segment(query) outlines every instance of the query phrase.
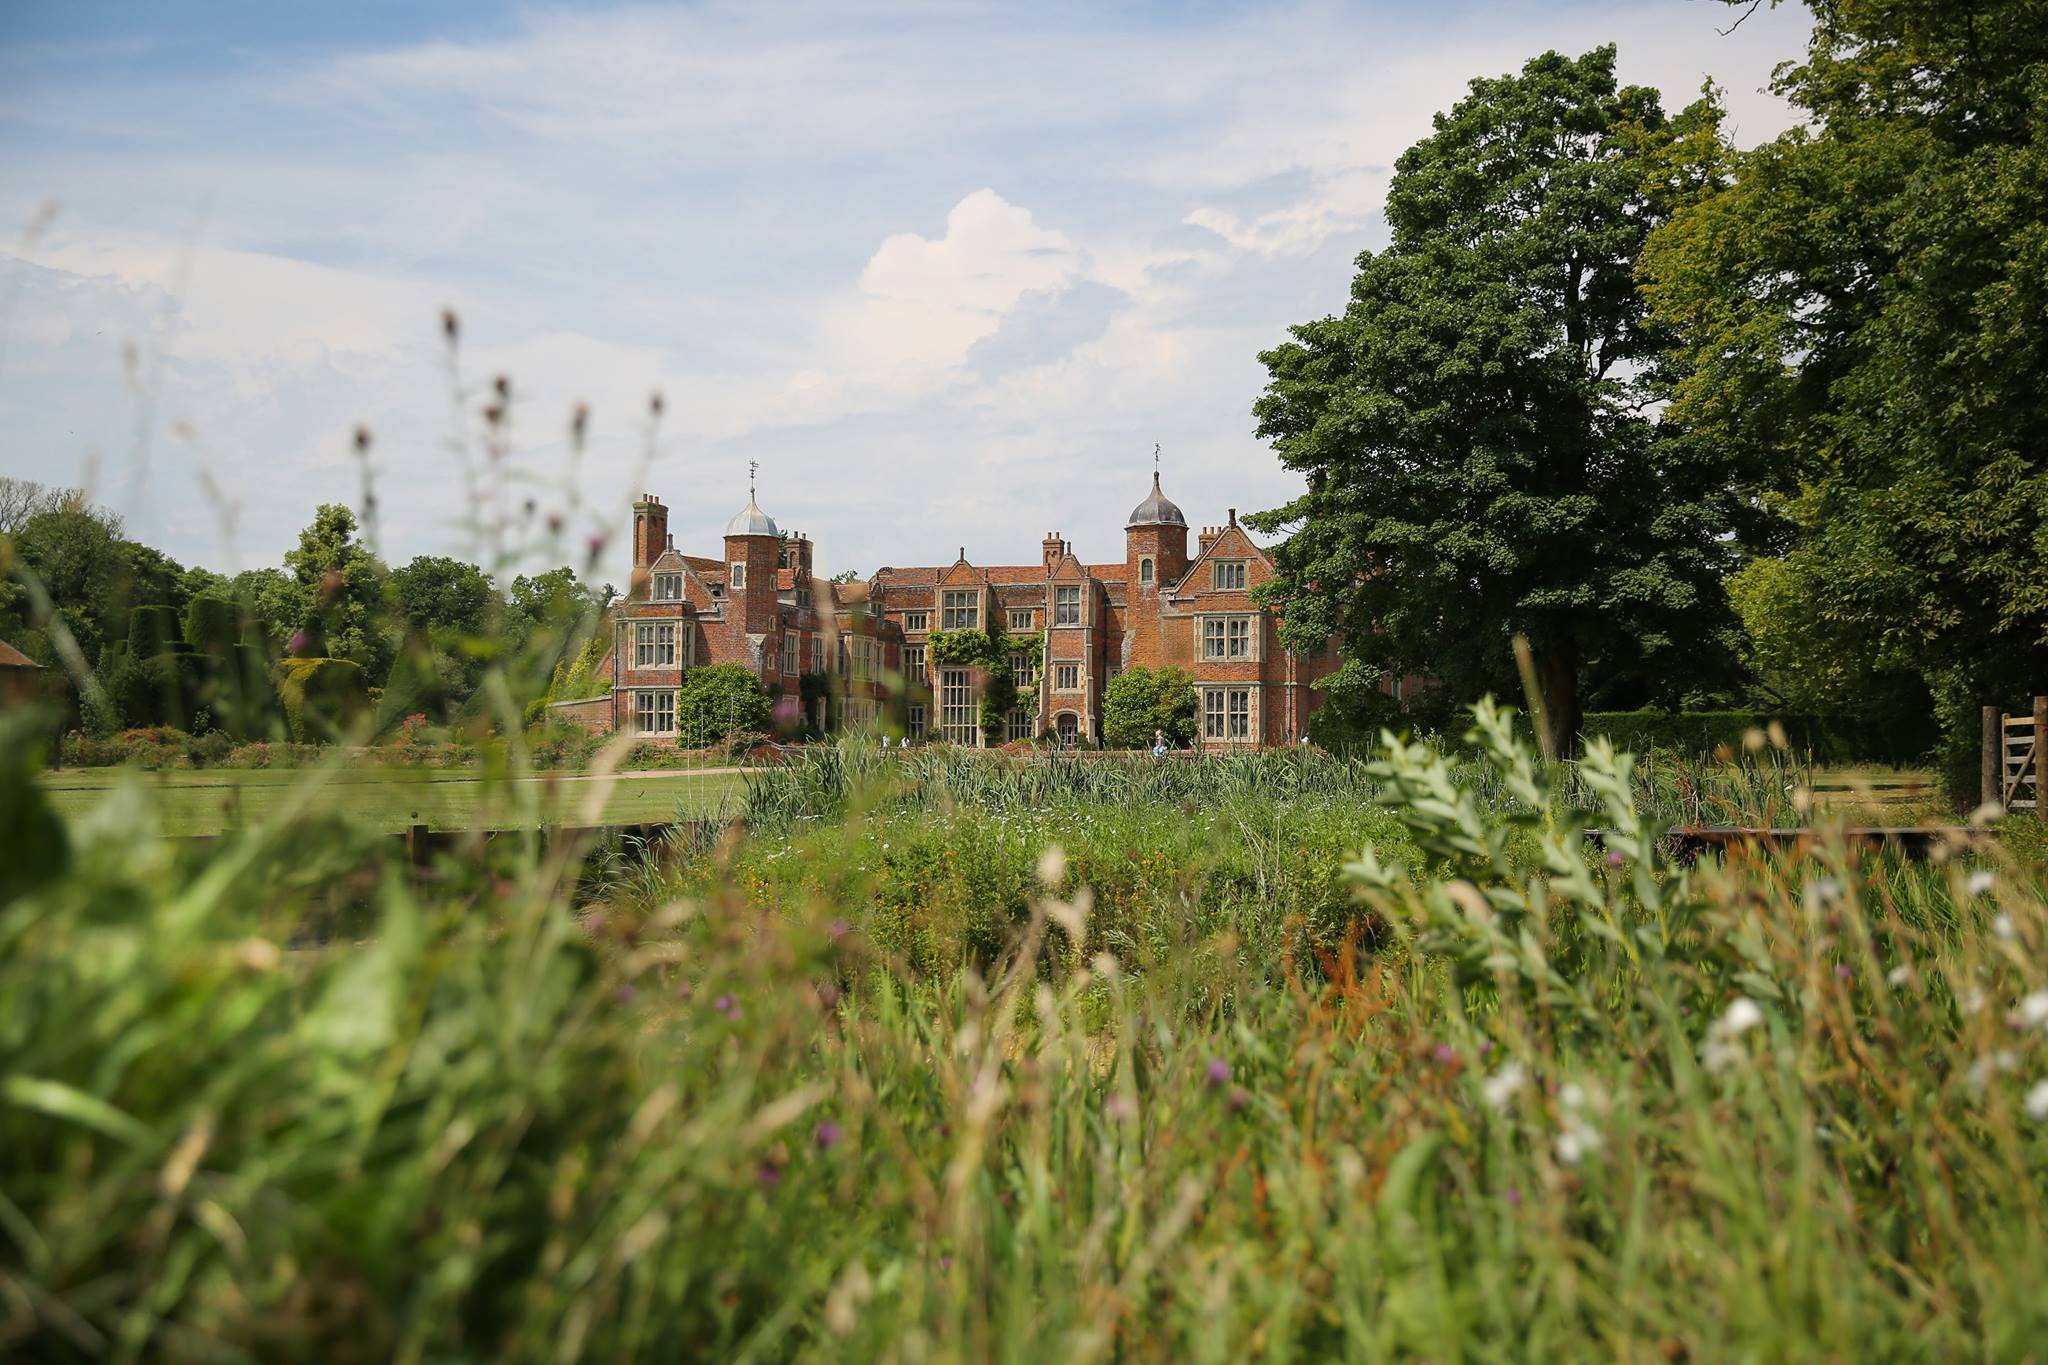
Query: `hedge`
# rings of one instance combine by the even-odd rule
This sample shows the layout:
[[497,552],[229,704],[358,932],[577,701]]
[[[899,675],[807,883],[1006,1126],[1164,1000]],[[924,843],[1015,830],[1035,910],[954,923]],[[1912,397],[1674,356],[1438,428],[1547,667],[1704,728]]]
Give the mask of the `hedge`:
[[284,659],[277,664],[274,676],[277,692],[293,742],[300,743],[340,737],[342,732],[369,712],[370,696],[363,670],[354,662],[342,659],[314,657]]
[[1605,736],[1620,748],[1640,753],[1655,749],[1683,751],[1695,755],[1710,754],[1722,747],[1739,752],[1749,731],[1767,731],[1774,722],[1782,728],[1792,751],[1832,763],[1861,762],[1910,763],[1925,757],[1935,739],[1931,723],[1922,730],[1878,725],[1857,717],[1786,713],[1758,710],[1675,712],[1641,710],[1624,712],[1588,712],[1582,717],[1582,736]]

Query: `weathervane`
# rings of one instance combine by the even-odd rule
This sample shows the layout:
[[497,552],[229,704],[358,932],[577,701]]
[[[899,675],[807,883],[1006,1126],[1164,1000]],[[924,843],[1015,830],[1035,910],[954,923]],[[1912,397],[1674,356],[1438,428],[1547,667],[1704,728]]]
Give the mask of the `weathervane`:
[[1155,441],[1154,452],[1155,474],[1155,479],[1157,479],[1159,473],[1160,459],[1160,444]]
[[757,501],[756,486],[756,477],[758,469],[758,460],[749,460],[749,493],[750,503]]

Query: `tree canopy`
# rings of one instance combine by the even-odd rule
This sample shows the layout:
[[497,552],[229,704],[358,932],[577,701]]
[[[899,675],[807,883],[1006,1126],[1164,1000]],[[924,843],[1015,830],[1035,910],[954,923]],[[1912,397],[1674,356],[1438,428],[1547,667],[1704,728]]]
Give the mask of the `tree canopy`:
[[1528,637],[1560,751],[1575,741],[1584,679],[1663,698],[1733,672],[1734,627],[1722,587],[1744,519],[1738,474],[1721,451],[1658,413],[1673,380],[1667,344],[1635,286],[1636,260],[1647,234],[1699,188],[1719,111],[1705,100],[1668,119],[1654,90],[1617,84],[1611,46],[1574,58],[1547,52],[1511,75],[1482,80],[1399,160],[1387,200],[1391,245],[1362,254],[1345,313],[1291,328],[1292,341],[1261,355],[1271,379],[1253,411],[1284,463],[1308,479],[1304,496],[1247,520],[1259,530],[1291,532],[1273,553],[1279,570],[1266,595],[1284,609],[1283,641],[1307,649],[1338,637],[1349,661],[1433,675],[1458,695],[1513,688],[1512,636]]
[[1193,743],[1196,727],[1196,695],[1190,675],[1182,668],[1166,667],[1155,670],[1136,665],[1113,676],[1105,686],[1103,705],[1103,734],[1106,745],[1121,748],[1151,748],[1156,731],[1163,731],[1172,747],[1181,748]]
[[2048,688],[2048,331],[2048,30],[2039,0],[1833,0],[1818,5],[1806,60],[1781,70],[1775,88],[1809,113],[1811,123],[1721,162],[1716,188],[1657,229],[1644,254],[1645,285],[1659,321],[1684,336],[1687,369],[1675,388],[1674,414],[1711,441],[1774,465],[1776,501],[1795,527],[1788,573],[1816,589],[1804,632],[1815,647],[1847,648],[1861,673],[1918,672],[1929,686],[1953,736],[1966,744],[1977,705]]

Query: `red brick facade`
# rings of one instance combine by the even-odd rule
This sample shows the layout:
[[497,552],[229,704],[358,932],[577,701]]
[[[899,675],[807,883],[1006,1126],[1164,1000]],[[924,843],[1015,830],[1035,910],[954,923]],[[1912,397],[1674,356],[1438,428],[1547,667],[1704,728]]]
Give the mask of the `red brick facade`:
[[1020,676],[1020,706],[1005,718],[1003,739],[1034,738],[1050,730],[1066,738],[1100,740],[1103,688],[1125,668],[1178,666],[1192,675],[1198,694],[1198,732],[1205,747],[1269,747],[1299,742],[1320,696],[1308,686],[1336,666],[1334,650],[1307,656],[1279,645],[1273,614],[1250,597],[1274,573],[1272,562],[1236,521],[1202,531],[1192,556],[1183,514],[1162,494],[1156,475],[1151,495],[1130,514],[1122,562],[1085,565],[1057,532],[1044,537],[1038,564],[983,568],[960,556],[950,567],[882,568],[866,583],[835,585],[812,578],[813,543],[801,533],[783,535],[752,501],[728,526],[721,561],[681,555],[667,535],[667,510],[650,494],[635,504],[633,589],[612,614],[612,656],[600,675],[613,684],[605,727],[691,744],[705,738],[674,734],[673,694],[688,668],[740,663],[783,697],[801,697],[803,674],[826,675],[832,701],[813,696],[813,723],[873,724],[890,715],[913,735],[980,746],[980,680],[972,669],[939,669],[928,656],[929,638],[940,630],[995,627],[1042,641],[1042,676]]

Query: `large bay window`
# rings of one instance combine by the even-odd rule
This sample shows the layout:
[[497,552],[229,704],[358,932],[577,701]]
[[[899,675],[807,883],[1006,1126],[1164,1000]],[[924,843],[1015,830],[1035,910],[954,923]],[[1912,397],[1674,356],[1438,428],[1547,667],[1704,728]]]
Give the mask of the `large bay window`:
[[635,626],[634,663],[635,668],[673,668],[676,664],[676,626],[671,623],[642,623]]
[[1206,616],[1201,618],[1201,658],[1205,660],[1247,661],[1257,659],[1255,617],[1250,615]]
[[1203,736],[1205,740],[1221,742],[1244,742],[1252,737],[1252,688],[1207,687],[1202,689],[1202,710]]
[[1081,589],[1079,585],[1055,586],[1054,615],[1053,625],[1058,626],[1080,625],[1081,621]]
[[974,698],[969,669],[943,669],[940,675],[940,727],[943,738],[952,743],[967,746],[975,746],[979,732],[977,703]]

